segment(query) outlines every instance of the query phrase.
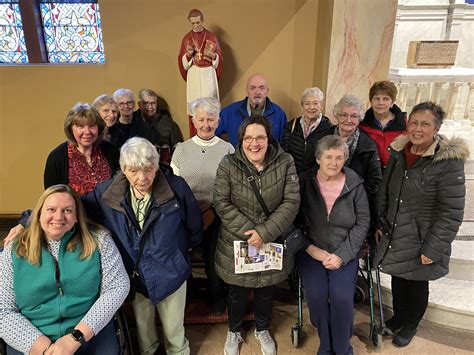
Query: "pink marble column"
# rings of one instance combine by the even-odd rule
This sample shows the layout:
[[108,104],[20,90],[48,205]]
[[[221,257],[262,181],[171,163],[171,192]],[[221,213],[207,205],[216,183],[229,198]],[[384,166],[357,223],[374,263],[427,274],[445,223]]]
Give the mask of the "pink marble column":
[[332,109],[335,103],[345,94],[355,94],[364,102],[368,103],[368,92],[370,87],[375,81],[388,79],[388,74],[396,15],[397,5],[397,0],[335,0],[333,9],[330,48],[326,94],[326,115],[332,118]]

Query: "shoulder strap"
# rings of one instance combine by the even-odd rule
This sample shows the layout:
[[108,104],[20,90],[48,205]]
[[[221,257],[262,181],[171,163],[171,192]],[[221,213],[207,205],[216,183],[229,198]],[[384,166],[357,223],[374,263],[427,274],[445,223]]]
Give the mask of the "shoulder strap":
[[135,279],[136,276],[138,276],[138,268],[143,252],[145,243],[147,238],[146,239],[147,234],[143,234],[140,240],[140,242],[139,249],[137,253],[136,258],[132,272],[130,276],[132,280]]
[[249,167],[245,164],[244,172],[247,177],[247,180],[252,188],[256,197],[267,217],[270,216],[270,212],[264,200],[259,191],[255,181],[255,177],[252,174]]
[[295,128],[296,123],[297,119],[296,117],[293,121],[291,128],[291,132],[290,133],[292,134]]

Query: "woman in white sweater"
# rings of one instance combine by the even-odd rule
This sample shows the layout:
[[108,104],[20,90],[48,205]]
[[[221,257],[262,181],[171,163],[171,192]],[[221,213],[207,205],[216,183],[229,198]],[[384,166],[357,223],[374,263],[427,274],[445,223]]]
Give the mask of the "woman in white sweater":
[[214,313],[221,314],[225,311],[225,298],[222,282],[214,271],[214,255],[220,221],[216,216],[212,207],[213,189],[217,168],[223,157],[234,152],[234,146],[214,135],[219,123],[220,102],[213,98],[208,97],[195,100],[190,104],[192,121],[196,130],[196,135],[184,142],[177,145],[172,157],[171,166],[175,174],[183,177],[190,187],[195,196],[203,216],[204,227],[203,246],[203,255],[205,260],[208,283],[209,298]]

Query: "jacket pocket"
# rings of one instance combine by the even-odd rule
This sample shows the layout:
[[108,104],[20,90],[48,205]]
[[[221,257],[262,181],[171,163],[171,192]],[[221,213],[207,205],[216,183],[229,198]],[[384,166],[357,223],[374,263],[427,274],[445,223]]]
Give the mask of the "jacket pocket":
[[416,219],[412,219],[411,224],[414,235],[418,238],[420,244],[423,244],[424,241],[421,236],[420,231],[417,224]]

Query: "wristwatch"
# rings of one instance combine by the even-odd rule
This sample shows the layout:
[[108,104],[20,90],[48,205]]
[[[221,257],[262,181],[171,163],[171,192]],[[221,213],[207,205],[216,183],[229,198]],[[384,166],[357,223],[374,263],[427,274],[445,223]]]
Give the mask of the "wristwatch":
[[86,342],[86,341],[83,334],[80,330],[76,329],[74,329],[74,330],[71,334],[71,335],[75,341],[78,341],[81,345],[81,346],[85,344]]

